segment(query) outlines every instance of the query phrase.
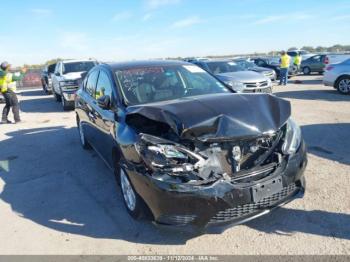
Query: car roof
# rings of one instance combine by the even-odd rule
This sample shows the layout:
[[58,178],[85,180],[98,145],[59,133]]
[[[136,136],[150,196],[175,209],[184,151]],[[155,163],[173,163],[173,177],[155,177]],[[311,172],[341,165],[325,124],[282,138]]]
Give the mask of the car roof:
[[63,60],[59,62],[65,63],[69,63],[82,62],[96,62],[96,60],[88,59],[78,59],[80,60],[76,59],[73,59],[69,60]]
[[110,67],[113,71],[120,70],[128,69],[138,67],[142,67],[161,66],[167,66],[186,65],[193,65],[192,63],[184,62],[186,61],[174,60],[145,60],[143,61],[138,61],[118,62],[111,62],[102,64],[102,65],[106,65]]

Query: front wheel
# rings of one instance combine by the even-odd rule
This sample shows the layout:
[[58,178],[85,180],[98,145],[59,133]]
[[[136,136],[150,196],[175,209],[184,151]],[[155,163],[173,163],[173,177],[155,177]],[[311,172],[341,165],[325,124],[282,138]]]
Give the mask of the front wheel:
[[119,179],[122,196],[124,204],[129,214],[135,219],[140,219],[144,211],[144,204],[142,200],[138,194],[137,194],[132,185],[125,171],[121,168],[120,167],[119,175]]
[[343,94],[350,94],[350,76],[343,76],[339,78],[336,83],[335,86],[340,93]]
[[67,101],[66,100],[62,94],[61,96],[61,100],[62,106],[64,111],[68,111],[72,109],[72,103]]
[[56,90],[53,90],[53,92],[56,102],[60,102],[61,100],[61,96],[54,91]]

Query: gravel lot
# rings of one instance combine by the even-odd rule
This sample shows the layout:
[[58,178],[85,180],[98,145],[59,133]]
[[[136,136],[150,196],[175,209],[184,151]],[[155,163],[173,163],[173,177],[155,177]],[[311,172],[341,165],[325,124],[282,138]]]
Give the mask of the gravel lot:
[[301,84],[290,84],[286,87],[274,87],[275,94],[291,101],[294,119],[301,125],[309,150],[309,164],[306,171],[307,191],[303,199],[298,199],[271,213],[246,224],[230,228],[219,234],[209,234],[195,235],[181,232],[161,230],[148,221],[133,221],[125,210],[113,176],[94,151],[84,151],[80,146],[75,124],[75,112],[63,112],[60,104],[55,102],[52,96],[44,96],[40,89],[23,91],[20,97],[23,123],[18,125],[0,125],[0,159],[2,168],[0,175],[0,254],[214,254],[350,254],[350,96],[339,95],[334,89],[321,85],[321,75],[295,77],[291,80],[302,80]]

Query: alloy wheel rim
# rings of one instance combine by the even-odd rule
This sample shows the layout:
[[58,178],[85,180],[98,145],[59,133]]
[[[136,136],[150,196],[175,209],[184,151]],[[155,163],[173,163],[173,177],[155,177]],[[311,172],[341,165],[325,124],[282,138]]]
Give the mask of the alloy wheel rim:
[[350,91],[350,79],[344,79],[340,81],[339,84],[339,88],[342,92],[346,93]]
[[126,175],[122,169],[121,170],[120,174],[121,182],[121,186],[124,199],[127,206],[129,210],[133,211],[135,209],[136,205],[136,196],[132,187]]

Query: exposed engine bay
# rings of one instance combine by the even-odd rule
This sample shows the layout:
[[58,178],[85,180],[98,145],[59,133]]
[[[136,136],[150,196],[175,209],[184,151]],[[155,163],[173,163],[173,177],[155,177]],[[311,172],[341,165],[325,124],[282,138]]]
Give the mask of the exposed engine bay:
[[164,173],[176,178],[183,183],[205,184],[221,179],[226,179],[232,181],[252,178],[257,176],[262,179],[262,175],[270,173],[281,163],[282,159],[281,146],[283,131],[279,131],[259,138],[232,141],[210,142],[188,142],[187,147],[149,135],[141,134],[137,149],[140,155],[143,159],[146,165],[152,173]]

